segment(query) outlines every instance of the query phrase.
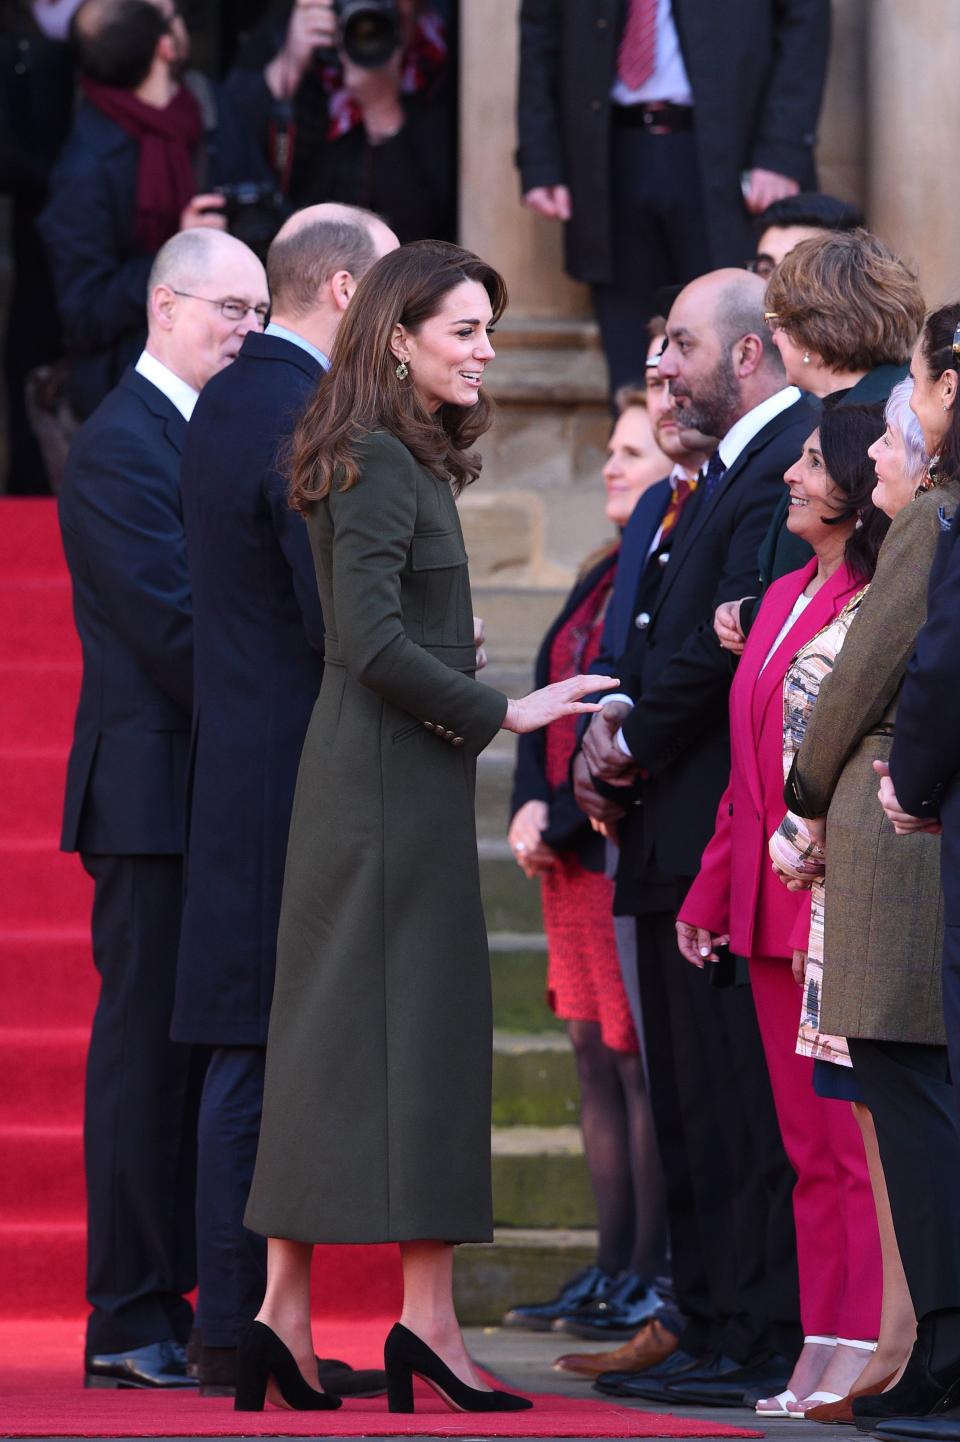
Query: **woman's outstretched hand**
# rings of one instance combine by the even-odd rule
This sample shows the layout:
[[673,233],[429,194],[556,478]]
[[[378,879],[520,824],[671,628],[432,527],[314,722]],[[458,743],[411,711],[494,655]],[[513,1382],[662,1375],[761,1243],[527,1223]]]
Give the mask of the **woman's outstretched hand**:
[[502,728],[521,734],[535,731],[564,716],[595,712],[600,709],[600,702],[582,702],[581,697],[592,693],[612,690],[619,686],[619,679],[598,675],[579,675],[535,691],[522,698],[509,700]]

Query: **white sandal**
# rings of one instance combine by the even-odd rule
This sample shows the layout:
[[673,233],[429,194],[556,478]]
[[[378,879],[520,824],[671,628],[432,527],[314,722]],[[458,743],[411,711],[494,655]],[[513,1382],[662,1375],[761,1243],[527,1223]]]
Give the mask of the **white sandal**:
[[804,1411],[814,1406],[836,1402],[842,1400],[842,1396],[824,1391],[816,1391],[804,1399],[801,1405]]
[[[759,1399],[755,1405],[755,1413],[762,1416],[785,1417],[802,1417],[802,1413],[792,1409],[786,1404],[791,1403],[797,1404],[799,1400],[793,1391],[788,1388],[772,1397]],[[770,1406],[764,1404],[776,1404]]]

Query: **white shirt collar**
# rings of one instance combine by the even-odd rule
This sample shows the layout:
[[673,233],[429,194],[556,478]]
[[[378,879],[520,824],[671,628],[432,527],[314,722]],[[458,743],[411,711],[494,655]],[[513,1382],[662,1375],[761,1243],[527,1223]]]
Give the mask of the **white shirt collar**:
[[727,469],[732,466],[749,443],[772,419],[800,399],[801,392],[794,386],[787,386],[770,396],[737,420],[720,442],[718,449],[720,457]]
[[312,356],[325,371],[329,371],[331,364],[329,357],[301,335],[272,321],[266,327],[265,334],[278,337],[298,346]]
[[135,366],[135,370],[165,395],[181,414],[185,420],[189,422],[199,394],[196,390],[145,349],[141,354]]
[[696,480],[699,473],[697,470],[691,471],[676,462],[668,478],[673,491],[677,490],[678,482],[682,480],[691,482]]

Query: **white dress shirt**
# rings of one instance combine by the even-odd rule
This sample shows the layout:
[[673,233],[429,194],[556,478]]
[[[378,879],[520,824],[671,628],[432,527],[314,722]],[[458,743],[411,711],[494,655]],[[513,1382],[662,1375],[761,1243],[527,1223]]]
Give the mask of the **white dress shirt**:
[[639,88],[631,89],[617,76],[611,90],[611,98],[614,103],[627,106],[641,103],[666,102],[688,106],[693,105],[693,93],[686,70],[673,17],[671,0],[659,0],[654,68],[649,78]]
[[135,370],[165,395],[182,415],[185,420],[189,422],[199,394],[196,390],[145,349],[141,354],[135,366]]

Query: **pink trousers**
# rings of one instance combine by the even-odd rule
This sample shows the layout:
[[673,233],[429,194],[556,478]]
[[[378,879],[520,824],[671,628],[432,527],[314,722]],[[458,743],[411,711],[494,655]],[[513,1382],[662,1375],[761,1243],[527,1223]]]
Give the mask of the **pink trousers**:
[[861,1133],[849,1102],[818,1097],[812,1086],[813,1059],[796,1055],[795,1047],[803,993],[792,977],[790,963],[782,958],[752,957],[749,962],[752,991],[784,1147],[797,1177],[793,1197],[797,1243],[801,1320],[805,1333],[874,1340],[878,1336],[882,1293],[882,1267],[878,1227]]

